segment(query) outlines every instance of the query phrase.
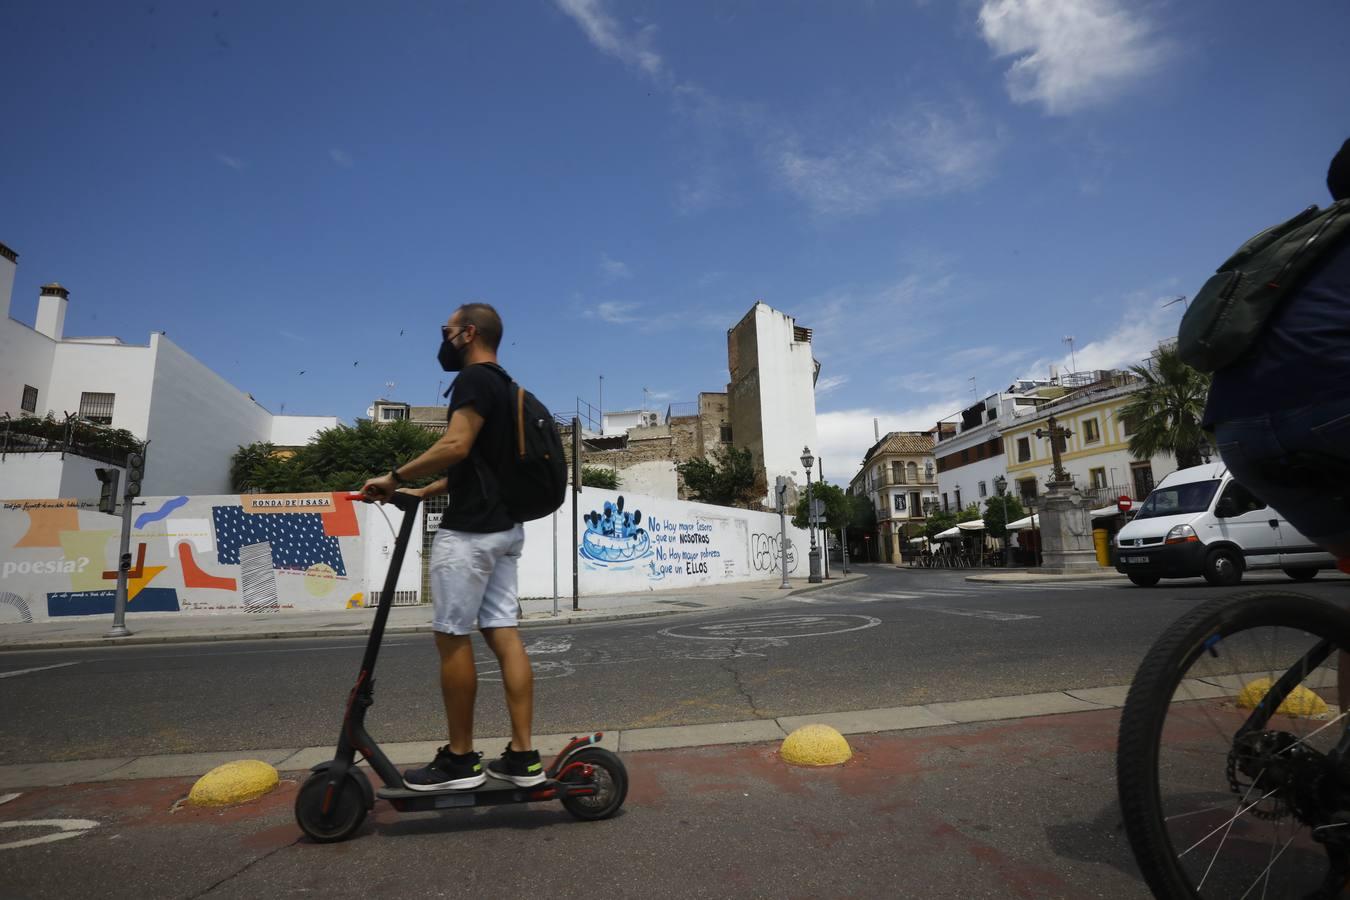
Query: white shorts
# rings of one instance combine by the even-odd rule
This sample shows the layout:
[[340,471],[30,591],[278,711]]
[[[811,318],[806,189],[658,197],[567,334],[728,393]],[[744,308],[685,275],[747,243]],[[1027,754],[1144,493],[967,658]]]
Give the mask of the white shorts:
[[469,635],[473,630],[517,626],[519,613],[517,569],[524,542],[524,526],[519,524],[507,531],[487,533],[440,530],[433,539],[429,569],[433,606],[433,630],[454,635]]

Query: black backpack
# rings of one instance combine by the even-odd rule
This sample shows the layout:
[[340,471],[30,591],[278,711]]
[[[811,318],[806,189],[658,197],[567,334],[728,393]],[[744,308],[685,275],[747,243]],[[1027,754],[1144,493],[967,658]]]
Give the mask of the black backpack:
[[1179,328],[1177,350],[1182,360],[1199,371],[1214,372],[1236,363],[1253,345],[1279,304],[1296,290],[1313,267],[1350,234],[1350,200],[1340,200],[1322,210],[1312,205],[1296,216],[1249,239],[1208,279],[1190,304]]
[[488,364],[509,382],[511,401],[510,426],[510,451],[504,459],[491,461],[484,467],[479,457],[474,454],[480,473],[485,468],[489,470],[498,495],[516,522],[525,522],[549,516],[563,504],[567,488],[567,469],[562,441],[551,413],[534,395],[515,382],[507,372],[498,365]]

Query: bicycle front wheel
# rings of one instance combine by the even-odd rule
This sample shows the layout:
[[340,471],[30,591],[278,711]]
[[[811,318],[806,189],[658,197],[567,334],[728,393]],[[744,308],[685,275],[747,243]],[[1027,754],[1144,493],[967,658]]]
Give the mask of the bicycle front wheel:
[[1194,609],[1165,632],[1141,663],[1122,712],[1117,749],[1118,794],[1127,833],[1142,874],[1156,896],[1164,898],[1306,897],[1340,889],[1328,860],[1346,849],[1342,789],[1327,759],[1345,731],[1345,714],[1337,706],[1337,668],[1340,651],[1350,649],[1350,615],[1330,604],[1297,594],[1265,593],[1216,600]]

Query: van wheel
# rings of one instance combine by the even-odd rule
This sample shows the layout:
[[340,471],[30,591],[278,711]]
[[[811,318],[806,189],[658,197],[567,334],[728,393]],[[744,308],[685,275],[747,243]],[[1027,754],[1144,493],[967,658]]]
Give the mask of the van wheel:
[[1297,568],[1287,568],[1283,569],[1284,573],[1293,580],[1300,582],[1305,582],[1313,580],[1318,575],[1318,569],[1313,567],[1299,567]]
[[1228,549],[1218,549],[1209,554],[1204,563],[1203,576],[1209,584],[1217,586],[1232,586],[1237,584],[1241,581],[1243,572],[1241,559],[1235,551]]
[[1160,576],[1137,574],[1129,574],[1127,578],[1134,584],[1141,587],[1152,587],[1158,584],[1161,580]]

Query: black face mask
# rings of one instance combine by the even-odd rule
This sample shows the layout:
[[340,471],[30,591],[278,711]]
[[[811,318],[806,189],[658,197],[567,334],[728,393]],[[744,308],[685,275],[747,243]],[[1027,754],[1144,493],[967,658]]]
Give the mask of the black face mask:
[[437,359],[445,372],[459,372],[464,366],[464,349],[454,345],[449,338],[442,342]]

